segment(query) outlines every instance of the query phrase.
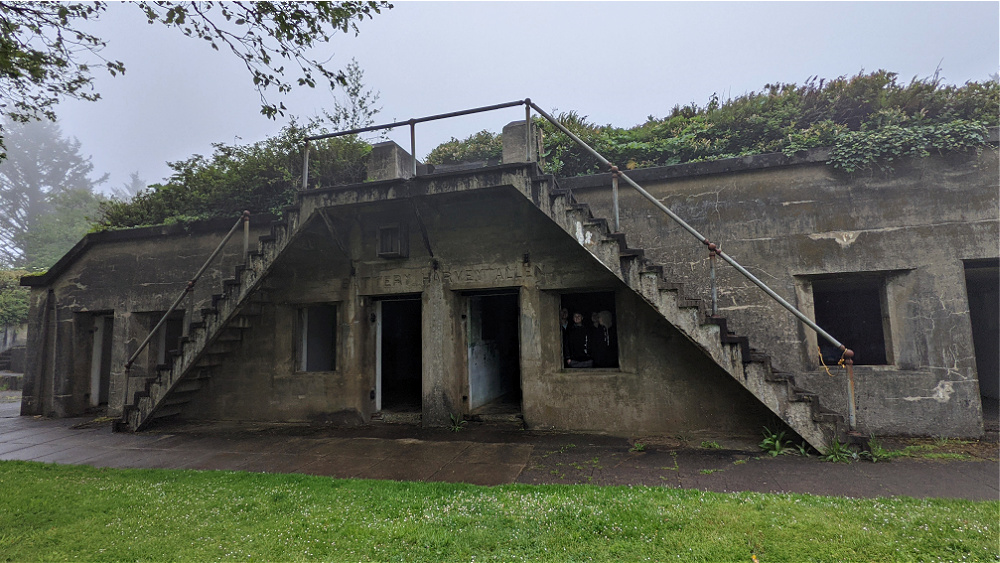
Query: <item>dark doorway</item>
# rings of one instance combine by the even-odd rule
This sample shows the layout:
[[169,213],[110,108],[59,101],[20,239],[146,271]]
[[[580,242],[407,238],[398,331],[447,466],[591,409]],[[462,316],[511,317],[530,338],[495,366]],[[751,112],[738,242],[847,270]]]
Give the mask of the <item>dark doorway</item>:
[[90,406],[97,407],[108,404],[109,394],[113,337],[113,315],[94,315],[91,332],[92,338],[91,365]]
[[378,380],[379,409],[394,412],[421,412],[422,404],[421,303],[417,298],[403,300],[383,300],[379,302],[379,341]]
[[519,339],[519,294],[515,291],[496,294],[469,295],[468,339],[469,401],[471,410],[477,414],[503,414],[520,412],[521,400]]
[[984,421],[988,427],[997,427],[997,420],[1000,416],[1000,352],[996,343],[1000,342],[1000,268],[995,261],[984,261],[966,262],[965,274],[974,348],[983,410]]

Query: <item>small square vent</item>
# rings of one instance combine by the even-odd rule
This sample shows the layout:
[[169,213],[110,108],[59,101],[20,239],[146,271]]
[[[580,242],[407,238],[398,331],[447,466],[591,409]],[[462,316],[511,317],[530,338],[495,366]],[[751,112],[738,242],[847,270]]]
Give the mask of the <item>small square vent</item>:
[[408,256],[408,246],[405,228],[399,224],[392,224],[379,227],[377,233],[377,253],[379,257],[388,258],[404,258]]

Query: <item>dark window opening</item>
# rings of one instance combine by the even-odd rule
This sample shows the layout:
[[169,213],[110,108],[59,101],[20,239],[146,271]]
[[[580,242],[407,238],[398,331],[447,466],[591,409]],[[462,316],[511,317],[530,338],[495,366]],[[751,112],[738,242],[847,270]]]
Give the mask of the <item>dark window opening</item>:
[[[854,352],[854,365],[884,365],[888,364],[887,343],[888,320],[883,305],[883,282],[881,278],[857,276],[814,280],[812,286],[814,303],[815,321],[819,326]],[[824,363],[828,365],[835,364],[842,358],[842,352],[822,337],[817,338]]]
[[564,368],[617,368],[619,364],[618,352],[617,321],[614,292],[595,292],[589,293],[564,294],[561,298],[560,321],[563,353],[562,364]]
[[[181,311],[174,311],[164,324],[159,328],[157,358],[157,363],[161,365],[171,365],[174,357],[172,351],[179,350],[181,346],[180,339],[183,335],[184,313]],[[153,323],[158,322],[163,314],[156,314]]]
[[380,340],[380,365],[381,409],[396,412],[420,412],[422,408],[422,375],[421,302],[415,298],[406,300],[384,300],[380,302],[381,313]]
[[378,256],[386,258],[404,258],[408,256],[408,246],[405,228],[398,224],[379,226],[377,233]]
[[298,349],[298,370],[303,372],[332,371],[336,369],[336,335],[337,311],[336,306],[328,304],[315,304],[298,309],[298,337],[297,341]]

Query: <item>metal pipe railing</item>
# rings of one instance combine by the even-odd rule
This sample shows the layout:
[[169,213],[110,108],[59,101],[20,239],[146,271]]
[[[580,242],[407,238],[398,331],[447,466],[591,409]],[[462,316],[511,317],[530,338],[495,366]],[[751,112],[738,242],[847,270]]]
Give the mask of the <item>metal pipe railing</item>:
[[[526,158],[531,161],[531,113],[532,109],[565,134],[579,146],[612,172],[613,206],[615,231],[619,231],[619,213],[618,190],[619,178],[623,180],[681,227],[709,248],[711,255],[720,257],[808,327],[842,351],[849,378],[849,416],[851,429],[856,427],[853,369],[853,352],[765,284],[717,246],[639,185],[599,153],[527,97],[522,100],[417,118],[381,125],[376,125],[333,133],[306,137],[303,177],[303,188],[307,188],[308,174],[308,143],[312,141],[404,126],[409,126],[411,153],[413,160],[413,172],[416,176],[415,127],[418,123],[524,105],[526,120]],[[717,292],[715,286],[715,267],[712,259],[712,315],[717,315]]]
[[183,291],[175,300],[138,347],[127,360],[124,367],[127,373],[141,352],[143,351],[166,322],[168,318],[178,307],[181,303],[193,290],[196,283],[228,242],[240,226],[244,226],[243,254],[245,264],[248,255],[249,237],[249,226],[250,212],[245,210],[240,217],[191,280],[188,281]]

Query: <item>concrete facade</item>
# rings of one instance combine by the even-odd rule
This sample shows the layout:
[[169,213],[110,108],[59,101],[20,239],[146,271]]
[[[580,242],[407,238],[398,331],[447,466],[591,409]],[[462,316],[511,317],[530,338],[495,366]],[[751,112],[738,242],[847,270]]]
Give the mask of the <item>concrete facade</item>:
[[[238,299],[256,298],[254,316],[232,341],[214,340],[211,372],[175,412],[188,419],[364,424],[388,412],[393,388],[419,389],[401,402],[426,425],[447,425],[453,417],[476,415],[470,400],[483,377],[476,362],[496,362],[497,348],[478,348],[507,309],[483,307],[490,296],[516,303],[516,393],[512,405],[529,427],[630,434],[713,433],[755,434],[780,411],[736,380],[726,362],[624,280],[640,274],[617,267],[618,251],[608,260],[581,225],[558,225],[538,185],[556,186],[530,161],[411,177],[412,161],[393,144],[373,150],[374,181],[301,193],[281,246],[256,273],[244,276]],[[798,159],[774,155],[630,173],[636,180],[810,316],[816,282],[835,286],[859,276],[878,290],[886,332],[886,363],[856,367],[859,424],[866,432],[977,437],[983,433],[981,395],[965,284],[969,268],[995,269],[998,240],[997,154],[989,149],[976,158],[926,159],[883,177],[845,177],[832,172],[819,151]],[[124,362],[229,227],[216,223],[90,235],[44,277],[24,280],[32,288],[28,365],[21,414],[77,415],[93,404],[101,370],[108,371],[107,413],[119,417],[156,375],[161,356],[153,345],[125,375]],[[791,372],[835,411],[846,413],[845,378],[835,366],[830,378],[818,363],[815,336],[732,271],[720,266],[720,314],[781,372]],[[623,187],[620,229],[691,296],[708,296],[705,247]],[[568,370],[563,364],[560,307],[589,296],[613,309],[618,346],[617,368]],[[242,257],[242,245],[235,240],[194,293],[192,312],[216,306],[213,297]],[[612,217],[608,176],[558,180],[601,216]],[[102,330],[111,331],[104,351],[95,340]],[[521,162],[525,157],[523,126],[519,134]],[[111,359],[100,367],[93,360],[98,353]],[[255,237],[267,232],[253,221]]]
[[[987,149],[977,156],[936,157],[896,164],[892,173],[842,174],[825,164],[827,151],[817,150],[797,158],[774,155],[629,172],[633,179],[782,296],[815,321],[813,286],[861,282],[879,291],[886,359],[867,366],[864,357],[856,357],[855,376],[859,427],[878,434],[979,437],[982,433],[982,400],[996,402],[996,321],[984,323],[982,344],[975,350],[967,278],[977,272],[996,283],[998,248],[998,165],[996,149]],[[817,335],[720,259],[718,267],[719,313],[728,319],[730,328],[749,337],[751,345],[767,353],[778,370],[794,373],[800,385],[820,394],[827,406],[839,412],[848,412],[847,380],[843,370],[831,367],[832,378],[819,362]],[[622,187],[620,199],[621,229],[663,267],[665,277],[684,283],[691,294],[710,300],[709,262],[704,247],[629,187]],[[564,179],[559,182],[606,217],[613,213],[609,174],[591,177]],[[994,367],[977,374],[977,357]],[[866,344],[855,340],[844,343],[858,352]],[[997,308],[987,299],[984,308]]]

